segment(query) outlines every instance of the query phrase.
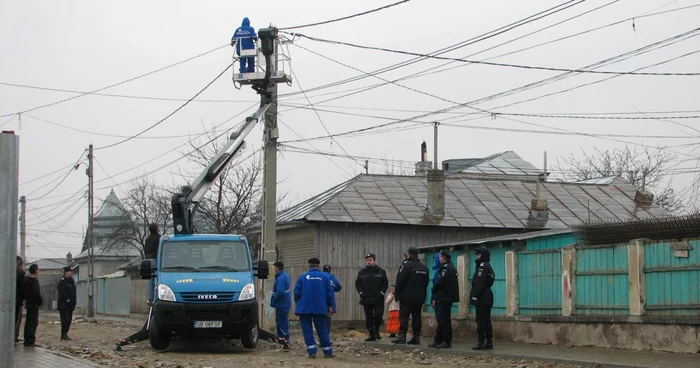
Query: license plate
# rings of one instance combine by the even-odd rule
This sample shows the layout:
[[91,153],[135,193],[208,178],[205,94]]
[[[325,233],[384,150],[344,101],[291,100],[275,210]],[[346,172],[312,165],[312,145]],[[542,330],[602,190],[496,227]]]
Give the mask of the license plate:
[[195,321],[194,324],[194,328],[221,328],[222,326],[222,321]]

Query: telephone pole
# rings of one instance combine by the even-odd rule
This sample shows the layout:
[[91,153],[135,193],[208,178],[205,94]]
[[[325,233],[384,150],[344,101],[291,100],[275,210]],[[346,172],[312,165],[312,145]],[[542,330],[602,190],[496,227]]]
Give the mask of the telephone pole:
[[[267,254],[269,248],[272,253],[276,248],[276,207],[277,153],[277,142],[279,135],[277,120],[277,104],[278,90],[277,83],[273,83],[270,87],[271,91],[271,104],[265,116],[264,141],[263,195],[262,222],[260,259],[267,259]],[[264,329],[268,327],[265,317],[266,302],[264,280],[260,280],[260,292],[258,300],[260,304],[259,311],[260,314],[259,319],[260,327]],[[271,68],[272,71],[276,70],[279,62],[279,41],[276,37],[275,46],[274,65],[266,65],[266,68]]]
[[87,234],[88,258],[88,304],[87,309],[88,318],[94,318],[94,282],[93,278],[94,270],[94,251],[93,247],[94,239],[93,214],[94,206],[93,204],[94,200],[94,191],[93,146],[91,143],[88,149],[88,168],[85,170],[88,177],[88,230]]
[[26,196],[21,196],[19,201],[20,203],[20,256],[25,263],[26,261]]

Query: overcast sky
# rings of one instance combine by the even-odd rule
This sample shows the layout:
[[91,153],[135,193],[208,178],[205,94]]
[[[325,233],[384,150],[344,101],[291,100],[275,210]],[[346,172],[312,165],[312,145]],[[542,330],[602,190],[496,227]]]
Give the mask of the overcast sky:
[[[87,92],[117,83],[225,45],[245,15],[256,29],[270,24],[287,27],[341,17],[394,2],[385,0],[327,1],[316,0],[249,2],[212,0],[204,1],[4,1],[0,13],[0,83]],[[68,175],[65,181],[48,194],[68,171],[60,169],[74,163],[91,142],[97,148],[118,142],[156,123],[184,102],[90,95],[23,114],[21,127],[16,116],[0,118],[3,130],[11,129],[21,136],[20,179],[21,184],[56,171],[53,175],[20,186],[20,195],[28,196],[28,258],[62,257],[69,251],[78,254],[88,213],[82,197],[74,196],[87,182],[84,166]],[[524,65],[577,69],[696,29],[700,18],[700,7],[641,18],[626,22],[553,43],[504,56],[500,55],[633,17],[693,5],[696,1],[644,0],[589,0],[547,17],[441,56]],[[651,146],[663,145],[679,155],[676,170],[696,167],[698,132],[664,120],[615,120],[512,117],[522,122],[473,114],[474,109],[464,108],[419,119],[449,123],[440,126],[439,159],[479,157],[510,150],[541,168],[545,150],[550,161],[586,150],[623,147],[621,140]],[[557,75],[562,72],[457,63],[440,60],[425,60],[377,76],[388,81],[458,66],[454,69],[403,80],[402,85],[434,96],[430,96],[391,84],[324,103],[355,89],[384,82],[375,76],[307,93],[318,109],[388,118],[380,119],[319,111],[320,118],[330,132],[338,133],[398,120],[476,100]],[[482,35],[567,1],[517,1],[412,0],[399,6],[341,22],[293,30],[313,37],[420,53],[432,52]],[[500,107],[614,76],[587,73],[474,105],[489,112],[539,114],[574,114],[700,110],[700,76],[621,76],[596,84],[507,107]],[[218,125],[250,107],[259,98],[250,88],[234,89],[230,70],[199,96],[197,100],[139,138],[96,152],[96,197],[103,200],[112,188],[122,195],[134,179],[181,157],[189,139],[182,137],[203,132],[205,126]],[[279,160],[279,192],[289,192],[288,202],[298,202],[363,172],[364,157],[370,158],[370,172],[383,170],[382,157],[408,170],[419,157],[419,145],[426,139],[431,159],[433,130],[429,124],[403,123],[357,136],[289,143],[302,149],[344,155],[343,149],[357,160],[284,151]],[[413,57],[316,42],[301,38],[289,46],[295,77],[293,86],[280,86],[280,94],[312,89],[396,64]],[[107,94],[188,100],[216,76],[231,62],[232,49],[227,47],[178,66],[101,92]],[[292,105],[309,104],[302,93],[280,99],[280,142],[327,135],[317,115],[309,109],[293,109]],[[70,97],[77,94],[0,85],[0,115],[15,113]],[[700,37],[693,37],[598,69],[627,72],[700,50]],[[548,126],[586,134],[665,135],[682,138],[604,137],[540,134],[502,130],[481,130],[473,126],[503,129],[549,130]],[[693,54],[642,72],[700,73],[700,55]],[[184,159],[151,175],[158,182],[172,182],[171,172],[192,167]],[[680,191],[692,185],[694,173],[675,174],[672,182]],[[261,147],[262,126],[249,135],[246,155]],[[700,129],[699,119],[675,119],[677,123]],[[531,35],[524,35],[587,12],[592,12]],[[242,115],[220,127],[227,130],[242,120]],[[670,113],[661,115],[697,115],[692,113]],[[327,59],[299,47],[319,53]]]

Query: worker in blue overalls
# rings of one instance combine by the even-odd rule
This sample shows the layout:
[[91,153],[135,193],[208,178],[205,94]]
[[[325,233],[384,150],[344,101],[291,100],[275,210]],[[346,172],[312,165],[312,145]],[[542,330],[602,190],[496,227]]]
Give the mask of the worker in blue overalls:
[[[434,264],[432,268],[434,272],[432,283],[433,286],[435,286],[437,282],[439,277],[439,273],[441,265],[440,256],[440,252],[437,252],[434,256]],[[431,305],[434,311],[435,316],[437,321],[439,317],[438,310],[436,307],[436,295],[433,293],[431,293]]]
[[[332,288],[336,293],[342,291],[342,286],[339,281],[331,271],[331,265],[327,264],[323,266],[323,272],[326,273],[330,280]],[[332,313],[328,315],[327,319],[328,325],[327,323],[327,328],[330,334],[331,327],[331,323],[332,315],[337,313],[336,304],[334,303],[332,307]]]
[[276,318],[276,325],[278,342],[283,344],[285,349],[289,349],[289,343],[290,339],[289,332],[289,314],[291,307],[291,284],[290,277],[284,269],[284,262],[278,261],[273,264],[275,272],[275,280],[273,286],[270,307],[275,308]]
[[320,266],[320,260],[316,257],[309,259],[309,271],[299,276],[294,289],[295,313],[299,318],[309,358],[315,358],[318,349],[316,343],[313,333],[313,328],[315,326],[325,358],[334,358],[330,336],[327,326],[327,315],[332,312],[332,307],[335,303],[335,298],[333,289],[330,280],[326,274],[321,271]]
[[[240,56],[242,50],[246,50],[255,49],[255,40],[257,40],[257,35],[254,28],[250,24],[249,18],[245,17],[242,22],[242,25],[236,29],[231,39],[231,46],[236,46],[236,54]],[[255,72],[255,57],[245,57],[239,59],[240,67],[240,73],[250,73]]]

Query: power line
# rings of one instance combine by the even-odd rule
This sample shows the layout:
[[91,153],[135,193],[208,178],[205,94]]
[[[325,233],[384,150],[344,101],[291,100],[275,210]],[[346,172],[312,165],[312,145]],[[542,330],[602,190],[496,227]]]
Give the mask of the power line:
[[149,127],[136,134],[132,136],[115,143],[105,146],[96,148],[93,150],[98,150],[110,148],[124,143],[133,139],[152,129],[160,124],[178,112],[187,105],[195,98],[202,93],[207,89],[225,73],[233,64],[230,64],[211,81],[207,85],[194,95],[191,99],[184,103],[172,112],[165,117]]
[[369,14],[387,9],[407,2],[411,0],[402,0],[394,3],[377,8],[359,13],[334,19],[313,23],[296,26],[277,28],[280,30],[296,29],[309,27],[321,25],[328,24],[345,20]]
[[[642,73],[632,72],[610,71],[604,71],[580,69],[576,69],[549,67],[527,65],[504,63],[498,63],[486,61],[471,60],[456,58],[444,57],[386,48],[361,45],[347,42],[330,40],[313,37],[298,33],[294,33],[295,36],[303,37],[313,41],[341,45],[362,49],[380,51],[399,54],[423,57],[440,60],[449,60],[457,62],[494,66],[536,70],[555,71],[573,73],[601,74],[624,75],[655,76],[700,76],[700,72],[683,73],[673,72],[646,72]],[[700,28],[696,28],[690,32],[699,32]]]
[[105,87],[61,100],[51,103],[39,106],[22,111],[9,114],[0,115],[2,117],[13,115],[19,113],[25,113],[52,106],[79,98],[91,94],[131,82],[145,77],[171,68],[209,54],[230,45],[226,44],[205,52],[181,61],[135,77],[110,85]]
[[118,188],[119,186],[112,176],[110,176],[101,164],[97,159],[96,155],[94,158],[95,161],[98,165],[104,174],[108,176],[112,181],[112,183],[113,181]]
[[20,185],[25,185],[42,179],[55,174],[61,172],[66,169],[74,166],[74,164],[70,164],[68,165],[58,169],[57,170],[39,177],[20,183]]
[[[435,51],[429,54],[439,55],[453,51],[494,37],[530,23],[555,14],[582,3],[586,0],[577,1],[571,0],[547,9],[496,29],[443,48]],[[408,66],[426,59],[427,58],[417,57],[373,71],[370,74],[376,75],[395,70]],[[305,92],[312,92],[318,90],[329,88],[361,80],[367,78],[367,75],[360,75],[309,89]],[[291,93],[281,94],[280,97],[286,97],[298,94],[300,92],[293,92]],[[380,84],[369,89],[375,88],[383,84]]]
[[16,116],[17,115],[12,115],[8,120],[1,124],[0,123],[0,128],[1,128],[11,122]]
[[[83,152],[79,158],[76,162],[61,180],[50,190],[39,197],[28,199],[33,201],[38,200],[45,197],[49,194],[51,193],[57,188],[67,179],[71,172],[72,172],[78,169],[80,161],[83,157],[85,155],[85,151],[83,151]],[[29,196],[50,184],[51,183],[49,183],[45,185],[36,189],[28,194],[27,196]]]

